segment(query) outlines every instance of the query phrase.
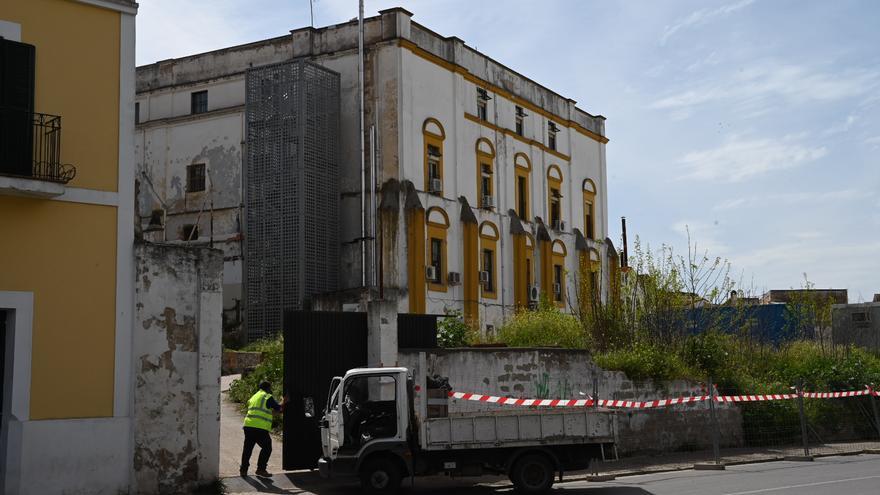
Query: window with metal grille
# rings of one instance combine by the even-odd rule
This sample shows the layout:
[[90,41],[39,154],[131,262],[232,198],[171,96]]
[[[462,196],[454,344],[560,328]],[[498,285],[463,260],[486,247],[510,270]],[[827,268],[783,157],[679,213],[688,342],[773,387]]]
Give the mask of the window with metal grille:
[[550,213],[550,219],[551,227],[556,228],[561,220],[561,192],[557,189],[551,189],[551,195],[550,204],[551,208]]
[[494,285],[494,251],[491,249],[483,249],[483,271],[487,272],[488,276],[488,280],[484,282],[483,287],[485,292],[495,292]]
[[554,265],[553,268],[553,293],[554,301],[562,301],[562,277],[563,269],[561,265]]
[[192,164],[187,167],[187,192],[191,193],[194,192],[200,192],[205,190],[205,175],[206,173],[205,164],[201,163],[199,164]]
[[477,110],[478,118],[482,120],[487,120],[487,101],[491,99],[486,89],[481,88],[477,87]]
[[517,135],[524,136],[524,119],[527,115],[524,111],[522,107],[516,105],[516,120],[515,131]]
[[443,270],[442,261],[442,256],[443,240],[436,238],[430,238],[431,258],[431,265],[434,269],[434,278],[429,282],[437,283],[441,283]]
[[191,93],[191,113],[196,114],[203,113],[208,111],[208,90],[202,90]]
[[488,164],[481,164],[481,192],[480,205],[484,208],[489,208],[493,206],[491,203],[492,191],[492,167]]
[[558,129],[556,125],[552,121],[548,123],[548,147],[552,150],[557,150],[557,135]]

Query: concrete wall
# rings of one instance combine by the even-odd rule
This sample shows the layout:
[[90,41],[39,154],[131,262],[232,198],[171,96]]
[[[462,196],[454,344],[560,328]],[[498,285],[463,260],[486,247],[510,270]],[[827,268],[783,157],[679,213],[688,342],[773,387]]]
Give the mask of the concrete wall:
[[134,343],[135,382],[133,411],[134,445],[133,463],[134,471],[132,493],[178,493],[215,480],[219,473],[219,410],[220,390],[222,277],[223,265],[222,253],[218,250],[138,243],[136,247],[136,303]]
[[[523,398],[578,399],[592,395],[593,377],[598,378],[599,398],[641,401],[682,396],[704,395],[701,384],[681,380],[659,383],[632,381],[624,373],[605,370],[596,366],[586,351],[554,349],[452,349],[448,350],[431,350],[424,353],[425,372],[427,376],[439,375],[447,378],[454,391]],[[623,454],[638,451],[668,451],[711,447],[709,402],[702,402],[649,411],[620,411],[619,416],[619,451]],[[717,408],[723,445],[736,446],[743,442],[742,419],[739,409],[735,405],[723,404]],[[449,413],[455,413],[512,407],[469,401],[450,400]],[[399,356],[400,365],[414,370],[414,377],[422,376],[419,351],[400,351]]]
[[[871,302],[873,303],[833,305],[832,310],[832,338],[835,345],[854,345],[874,350],[880,350],[880,302]],[[857,314],[866,316],[855,317]]]

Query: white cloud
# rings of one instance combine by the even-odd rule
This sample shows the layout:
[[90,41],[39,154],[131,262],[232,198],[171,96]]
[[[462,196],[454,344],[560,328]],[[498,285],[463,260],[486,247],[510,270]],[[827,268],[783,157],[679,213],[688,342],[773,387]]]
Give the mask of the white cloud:
[[798,65],[780,63],[775,61],[763,61],[741,70],[736,71],[725,77],[717,77],[708,82],[701,82],[689,88],[659,99],[651,104],[651,108],[662,110],[674,110],[690,109],[710,103],[734,103],[749,111],[764,111],[781,100],[796,104],[821,101],[826,102],[868,94],[880,85],[880,71],[874,69],[824,70]]
[[847,132],[851,129],[853,125],[859,118],[855,115],[850,113],[845,120],[834,124],[824,131],[823,131],[822,135],[825,137],[829,137],[835,135]]
[[864,141],[865,144],[871,146],[876,149],[876,148],[880,147],[880,135],[867,138]]
[[774,194],[759,196],[752,196],[727,200],[714,205],[713,210],[727,210],[761,206],[788,206],[808,202],[820,203],[830,201],[853,201],[870,198],[875,194],[870,191],[855,189],[834,190],[836,191],[814,192],[805,192]]
[[711,52],[711,53],[702,59],[698,60],[687,66],[684,70],[691,73],[696,72],[704,68],[717,65],[719,64],[721,60],[716,50]]
[[716,148],[689,152],[680,159],[685,173],[680,178],[734,182],[773,171],[794,168],[823,157],[828,153],[826,147],[811,147],[795,142],[797,138],[767,139],[743,139],[735,135]]
[[705,24],[715,19],[723,17],[742,9],[754,3],[754,0],[741,0],[738,2],[727,4],[715,9],[701,9],[696,11],[668,26],[666,26],[660,40],[661,44],[665,44],[670,38],[680,31],[686,29]]
[[[706,253],[711,256],[722,256],[729,251],[729,247],[718,239],[722,234],[720,226],[716,223],[710,223],[694,220],[680,220],[671,226],[672,230],[681,236],[682,240],[686,242],[690,237],[691,247],[701,254]],[[683,252],[678,254],[686,255],[687,247],[686,245]]]

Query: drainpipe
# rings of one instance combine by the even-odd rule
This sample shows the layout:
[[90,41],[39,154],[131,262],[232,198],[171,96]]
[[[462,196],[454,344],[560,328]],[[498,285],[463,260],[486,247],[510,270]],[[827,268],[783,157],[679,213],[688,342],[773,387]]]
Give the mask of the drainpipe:
[[360,164],[361,178],[361,235],[360,242],[361,246],[362,270],[362,287],[367,287],[367,269],[366,262],[367,258],[366,247],[366,175],[364,125],[364,33],[363,25],[364,11],[364,4],[363,0],[359,0],[358,35],[358,83],[359,117]]

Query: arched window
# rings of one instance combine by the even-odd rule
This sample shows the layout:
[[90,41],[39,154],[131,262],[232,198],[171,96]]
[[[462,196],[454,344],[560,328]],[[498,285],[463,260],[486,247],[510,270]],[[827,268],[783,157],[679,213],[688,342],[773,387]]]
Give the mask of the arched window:
[[548,216],[550,227],[557,231],[562,229],[562,188],[563,178],[561,170],[555,165],[551,165],[548,169],[547,173],[548,189]]
[[446,275],[448,271],[447,258],[447,235],[449,224],[449,220],[445,211],[437,207],[431,207],[426,213],[427,234],[426,251],[426,281],[429,290],[439,292],[447,292],[447,279]]
[[443,142],[445,139],[445,132],[439,121],[433,118],[427,118],[423,124],[424,158],[424,166],[425,190],[433,194],[442,195],[444,183],[443,182]]
[[496,252],[496,248],[499,237],[499,232],[496,226],[490,222],[483,222],[480,226],[480,281],[482,288],[481,292],[483,298],[497,299],[497,276],[498,268]]
[[479,208],[490,209],[495,208],[494,193],[494,165],[495,151],[491,142],[485,138],[480,138],[476,143],[476,161],[477,183],[477,204]]
[[562,241],[557,240],[552,243],[552,287],[549,295],[554,303],[561,307],[565,306],[566,295],[565,278],[566,274],[565,267],[565,260],[567,253],[567,249]]
[[589,179],[585,179],[582,186],[583,194],[584,222],[584,234],[587,239],[596,240],[595,221],[595,207],[596,187],[593,181]]
[[530,183],[531,163],[527,156],[523,153],[517,153],[514,158],[515,170],[515,189],[516,211],[521,220],[526,222],[530,221]]
[[531,234],[527,233],[513,236],[514,272],[514,283],[515,289],[514,300],[516,305],[520,307],[526,307],[533,302],[531,295],[531,290],[535,285],[535,273],[534,256],[535,248],[534,239]]

